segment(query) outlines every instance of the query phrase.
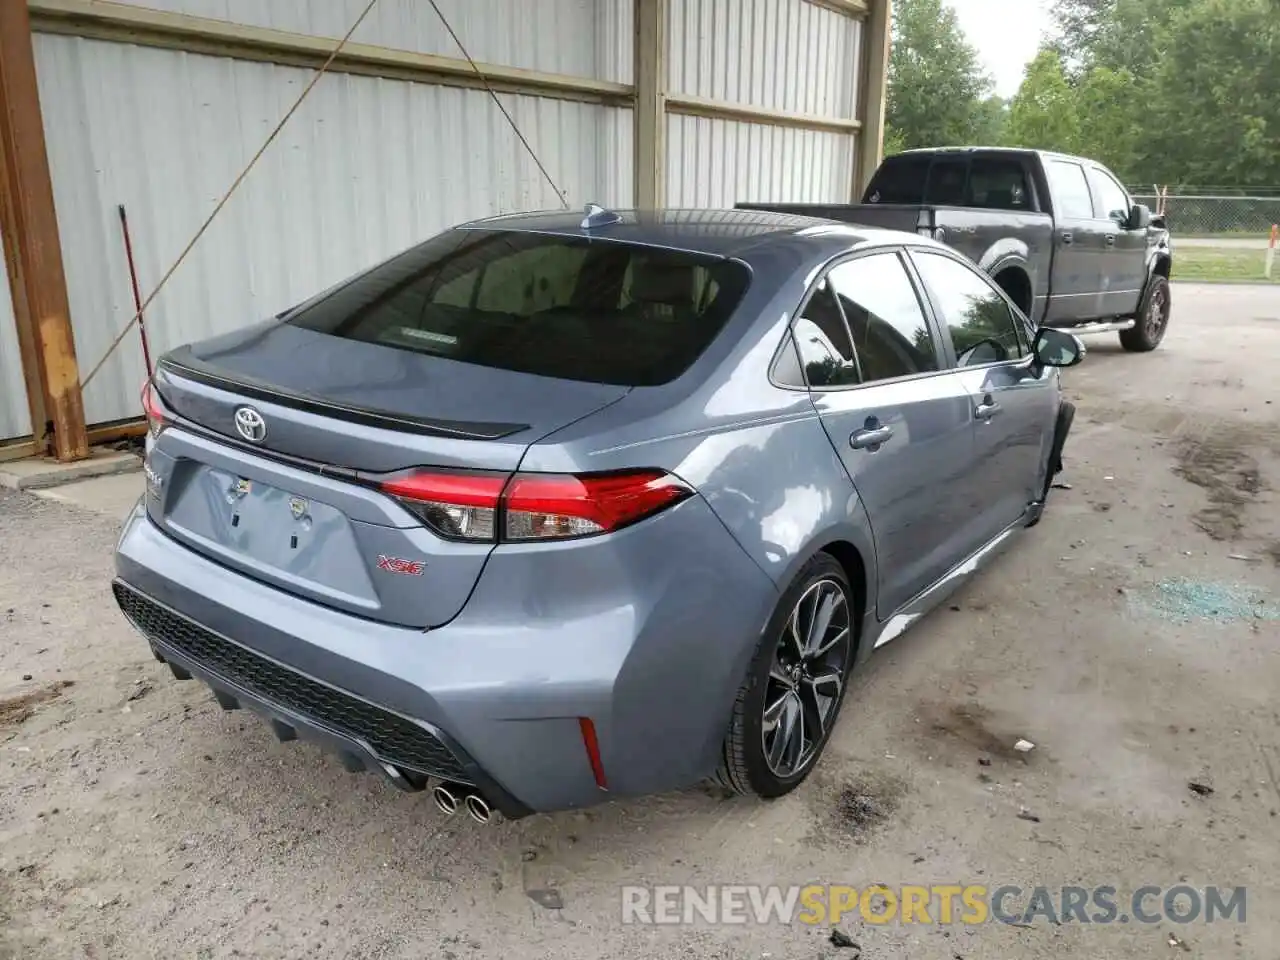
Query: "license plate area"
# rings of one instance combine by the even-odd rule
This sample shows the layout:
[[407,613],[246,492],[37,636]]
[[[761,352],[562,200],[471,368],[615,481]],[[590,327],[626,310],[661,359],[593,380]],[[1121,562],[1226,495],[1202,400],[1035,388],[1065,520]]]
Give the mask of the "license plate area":
[[169,494],[163,524],[174,535],[204,553],[255,576],[324,600],[371,612],[379,606],[378,597],[368,576],[353,524],[342,511],[329,504],[263,482],[214,467],[186,461],[187,475]]

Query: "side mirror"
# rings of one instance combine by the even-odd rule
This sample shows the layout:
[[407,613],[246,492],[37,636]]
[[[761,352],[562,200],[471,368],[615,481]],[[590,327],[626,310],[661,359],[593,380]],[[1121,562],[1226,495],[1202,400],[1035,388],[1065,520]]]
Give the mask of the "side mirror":
[[1131,230],[1146,230],[1151,224],[1152,216],[1149,208],[1142,204],[1133,204],[1125,228]]
[[1044,366],[1065,368],[1079,364],[1085,357],[1087,352],[1084,343],[1076,336],[1068,332],[1052,328],[1043,327],[1038,330],[1032,346],[1032,352],[1037,361]]

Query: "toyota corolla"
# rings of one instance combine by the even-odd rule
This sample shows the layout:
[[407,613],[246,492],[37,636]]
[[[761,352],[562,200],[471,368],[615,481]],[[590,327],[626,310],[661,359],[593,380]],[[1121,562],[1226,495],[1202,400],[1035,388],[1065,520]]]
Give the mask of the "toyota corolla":
[[451,229],[267,321],[166,354],[143,393],[149,424],[144,495],[127,521],[117,548],[114,597],[174,676],[203,680],[223,707],[258,711],[281,739],[312,739],[338,753],[348,768],[374,770],[405,790],[431,789],[443,810],[513,817],[684,787],[711,776],[738,792],[776,798],[805,780],[833,732],[853,669],[932,608],[1041,516],[1073,417],[1057,372],[1084,356],[1079,340],[1058,330],[1036,330],[974,264],[926,237],[756,211],[617,213],[590,206],[585,214],[530,214],[479,221]]

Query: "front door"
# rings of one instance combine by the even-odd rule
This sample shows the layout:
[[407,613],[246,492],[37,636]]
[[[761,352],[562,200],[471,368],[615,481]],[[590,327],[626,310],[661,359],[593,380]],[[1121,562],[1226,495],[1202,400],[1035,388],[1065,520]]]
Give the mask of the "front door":
[[937,336],[900,252],[883,252],[846,260],[833,268],[795,324],[795,334],[813,399],[830,440],[841,458],[871,521],[879,574],[877,614],[886,619],[967,555],[971,533],[965,529],[966,509],[961,499],[946,493],[967,485],[974,466],[972,403],[959,375],[947,369]]
[[1104,233],[1104,244],[1100,265],[1100,315],[1106,317],[1125,316],[1137,313],[1146,277],[1147,229],[1130,230],[1126,226],[1131,210],[1132,202],[1127,192],[1113,177],[1100,167],[1090,166],[1089,173],[1094,202],[1095,220]]
[[980,539],[984,544],[1020,518],[1029,504],[1040,498],[1056,412],[1055,369],[1033,366],[1030,355],[1031,326],[983,272],[946,253],[915,248],[911,255],[954,350],[956,368],[973,404],[976,465],[981,524]]
[[1095,220],[1092,200],[1084,169],[1078,162],[1045,158],[1045,168],[1053,204],[1054,232],[1050,299],[1045,321],[1051,325],[1069,325],[1100,316],[1100,260],[1104,242],[1102,226]]

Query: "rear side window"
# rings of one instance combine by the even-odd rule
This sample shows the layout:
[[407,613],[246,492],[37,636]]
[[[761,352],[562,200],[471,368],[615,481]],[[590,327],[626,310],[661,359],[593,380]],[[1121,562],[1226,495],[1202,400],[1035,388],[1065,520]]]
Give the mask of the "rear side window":
[[1020,160],[991,157],[975,157],[971,164],[967,205],[982,208],[1006,210],[1031,210],[1030,194],[1025,167]]
[[374,268],[290,317],[287,322],[322,333],[481,365],[565,379],[632,386],[652,386],[670,381],[686,370],[716,337],[746,290],[750,276],[745,266],[718,258],[609,241],[516,232],[456,230],[445,233]]
[[929,169],[932,159],[931,155],[915,155],[905,154],[887,159],[877,171],[865,195],[865,202],[875,204],[918,204],[922,202]]
[[1078,219],[1092,219],[1094,215],[1092,201],[1084,171],[1078,163],[1054,160],[1046,163],[1046,173],[1050,182],[1056,215]]

